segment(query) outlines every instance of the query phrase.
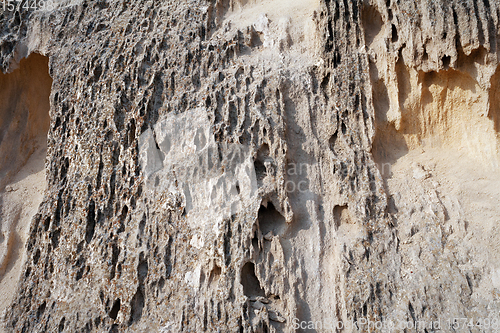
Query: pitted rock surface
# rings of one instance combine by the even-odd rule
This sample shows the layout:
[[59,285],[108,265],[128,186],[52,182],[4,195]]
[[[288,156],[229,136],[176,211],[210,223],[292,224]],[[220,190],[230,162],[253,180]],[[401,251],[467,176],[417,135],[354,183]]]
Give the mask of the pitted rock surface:
[[[499,148],[500,114],[498,54],[500,5],[497,1],[300,0],[53,1],[54,9],[0,11],[0,130],[1,159],[1,200],[0,287],[4,293],[8,273],[15,282],[3,317],[6,332],[263,332],[328,331],[325,325],[342,322],[346,331],[370,331],[366,322],[412,323],[407,332],[435,331],[437,321],[444,332],[453,332],[453,318],[474,318],[471,333],[491,330],[476,321],[500,317],[500,258],[496,250],[500,241],[500,197]],[[47,133],[45,172],[44,196],[34,205],[37,212],[22,214],[26,200],[11,194],[23,184],[15,178],[36,152],[10,144],[8,140],[21,140],[30,148]],[[7,102],[31,89],[38,91],[27,105]],[[31,123],[31,119],[50,119],[49,129],[34,131]],[[49,73],[50,79],[33,80],[33,73]],[[50,106],[40,107],[48,97]]]

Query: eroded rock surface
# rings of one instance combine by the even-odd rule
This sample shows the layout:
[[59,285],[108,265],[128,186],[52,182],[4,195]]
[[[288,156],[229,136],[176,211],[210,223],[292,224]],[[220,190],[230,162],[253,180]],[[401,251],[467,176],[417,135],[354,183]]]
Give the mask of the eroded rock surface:
[[[346,331],[369,331],[366,321],[407,325],[407,331],[433,331],[432,323],[439,322],[443,331],[454,330],[447,320],[460,318],[500,320],[499,210],[500,184],[498,147],[500,116],[498,55],[499,3],[486,0],[454,1],[213,0],[183,1],[57,1],[53,10],[20,10],[0,13],[0,64],[5,76],[24,70],[21,58],[37,53],[48,57],[51,82],[45,196],[30,223],[23,266],[13,302],[5,316],[6,331],[253,332],[304,332],[312,321],[316,332],[328,332],[327,325],[340,321]],[[469,331],[480,332],[493,328],[475,325]],[[1,108],[13,97],[3,91]],[[19,115],[8,103],[6,113]]]

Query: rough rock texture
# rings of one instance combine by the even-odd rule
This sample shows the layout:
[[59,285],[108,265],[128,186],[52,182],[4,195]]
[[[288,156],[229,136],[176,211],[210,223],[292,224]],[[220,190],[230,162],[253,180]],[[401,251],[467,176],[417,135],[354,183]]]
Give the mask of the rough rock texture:
[[[440,322],[442,331],[490,331],[483,319],[500,320],[499,197],[500,70],[498,66],[500,5],[496,1],[260,0],[200,0],[152,2],[142,1],[59,1],[54,10],[4,12],[0,13],[0,65],[4,74],[0,74],[1,113],[30,124],[9,102],[19,93],[2,89],[12,75],[46,89],[45,81],[31,81],[30,66],[40,73],[48,70],[51,80],[45,196],[30,224],[25,256],[14,299],[5,316],[5,330],[31,332],[121,331],[140,332],[255,332],[332,331],[318,324],[358,322],[344,331],[369,331],[366,321],[407,324],[407,332],[436,331],[429,323]],[[16,171],[2,177],[2,199],[11,193]],[[474,319],[473,326],[454,328],[447,321],[456,318]],[[8,146],[5,129],[16,120],[1,120],[0,147]],[[8,250],[6,234],[4,212],[0,249]],[[17,171],[28,157],[16,163]]]

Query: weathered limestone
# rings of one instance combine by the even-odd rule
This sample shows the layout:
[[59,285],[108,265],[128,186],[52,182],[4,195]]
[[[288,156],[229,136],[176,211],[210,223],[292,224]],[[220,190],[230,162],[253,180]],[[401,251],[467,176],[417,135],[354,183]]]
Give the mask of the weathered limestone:
[[[138,1],[60,1],[54,10],[0,14],[0,67],[9,76],[23,70],[22,58],[36,53],[48,56],[51,84],[45,196],[31,222],[23,266],[12,305],[5,315],[6,331],[173,332],[292,332],[316,325],[316,332],[328,332],[327,324],[341,323],[347,331],[369,331],[368,321],[384,325],[404,323],[410,332],[432,331],[439,322],[442,331],[451,332],[453,318],[490,319],[499,317],[500,272],[498,215],[500,207],[498,61],[499,3],[486,0],[464,1],[200,0],[156,2]],[[475,325],[472,333],[491,329]]]

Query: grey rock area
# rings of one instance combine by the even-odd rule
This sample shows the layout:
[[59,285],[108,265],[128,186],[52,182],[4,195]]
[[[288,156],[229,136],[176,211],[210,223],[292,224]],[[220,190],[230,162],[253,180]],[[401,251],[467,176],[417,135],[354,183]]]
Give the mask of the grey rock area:
[[299,0],[54,1],[43,8],[0,8],[0,308],[2,329],[6,332],[324,332],[398,331],[403,332],[492,332],[500,328],[500,84],[499,56],[500,2],[491,0]]

